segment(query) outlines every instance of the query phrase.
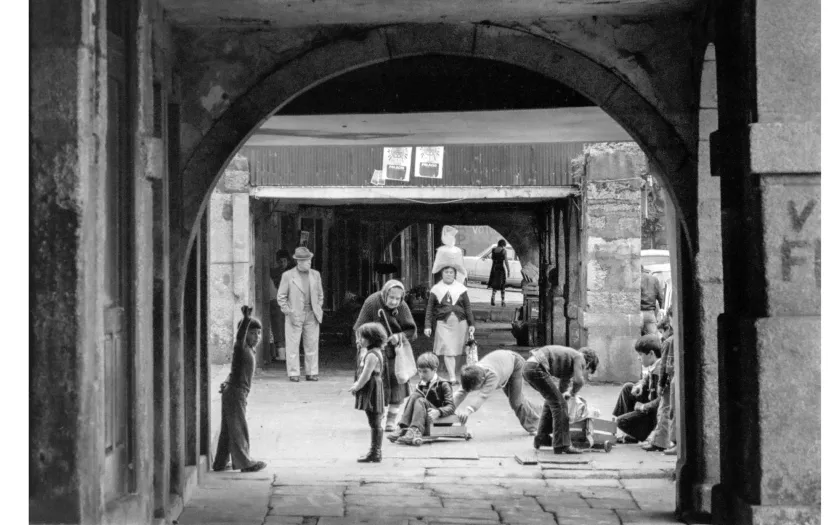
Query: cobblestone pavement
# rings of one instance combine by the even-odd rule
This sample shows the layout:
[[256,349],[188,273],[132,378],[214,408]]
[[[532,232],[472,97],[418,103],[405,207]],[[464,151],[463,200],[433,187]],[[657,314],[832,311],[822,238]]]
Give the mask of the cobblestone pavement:
[[[320,525],[360,523],[405,524],[640,524],[677,523],[673,517],[675,487],[671,479],[675,459],[643,451],[636,445],[619,445],[609,454],[599,449],[580,456],[556,456],[549,450],[533,451],[531,437],[520,427],[502,392],[498,392],[467,422],[474,439],[437,442],[414,448],[384,441],[382,464],[357,464],[355,458],[368,450],[369,436],[364,413],[353,409],[353,398],[347,391],[352,382],[352,372],[336,364],[321,372],[321,381],[293,383],[286,378],[284,368],[274,367],[258,373],[249,399],[248,412],[252,455],[269,463],[267,470],[252,474],[233,472],[206,474],[178,520],[179,525],[202,524],[315,524]],[[581,394],[604,413],[610,413],[619,387],[588,385]],[[218,432],[218,395],[213,406],[214,432]],[[522,465],[515,456],[534,458],[536,464]],[[227,367],[215,369],[216,380],[227,374]],[[527,387],[528,397],[539,401],[539,394]]]

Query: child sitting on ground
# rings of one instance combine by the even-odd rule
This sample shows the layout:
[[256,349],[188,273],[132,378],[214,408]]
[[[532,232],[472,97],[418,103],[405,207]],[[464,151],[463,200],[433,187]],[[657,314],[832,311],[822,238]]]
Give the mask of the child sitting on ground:
[[418,357],[417,362],[418,373],[421,380],[408,399],[398,429],[388,437],[389,441],[418,447],[422,442],[422,437],[429,434],[429,428],[434,421],[453,414],[455,410],[453,399],[452,388],[449,382],[440,380],[436,372],[439,366],[439,358],[431,352],[427,352]]
[[635,344],[635,349],[643,369],[643,378],[635,384],[626,382],[620,393],[613,414],[616,419],[618,429],[626,435],[619,438],[620,442],[629,443],[642,441],[654,430],[657,420],[657,412],[660,400],[657,396],[657,390],[660,372],[660,366],[661,344],[659,335],[648,334],[641,337]]

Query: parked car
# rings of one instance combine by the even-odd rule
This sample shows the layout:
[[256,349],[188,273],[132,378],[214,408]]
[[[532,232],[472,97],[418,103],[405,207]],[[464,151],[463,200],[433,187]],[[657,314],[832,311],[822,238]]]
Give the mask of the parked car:
[[[491,250],[497,245],[491,245],[476,256],[464,256],[464,265],[467,271],[467,280],[472,282],[485,284],[489,281],[490,271],[492,265],[491,256]],[[507,259],[510,271],[506,281],[507,286],[521,287],[522,283],[521,264],[513,248],[507,245],[506,250]]]
[[641,250],[641,266],[647,267],[650,265],[659,265],[663,264],[668,265],[670,262],[670,254],[668,250],[649,249],[647,250]]

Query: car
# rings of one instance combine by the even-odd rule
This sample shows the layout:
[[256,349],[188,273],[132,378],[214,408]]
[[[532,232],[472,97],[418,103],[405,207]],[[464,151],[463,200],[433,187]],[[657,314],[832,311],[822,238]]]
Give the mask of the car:
[[666,264],[666,265],[670,263],[670,254],[668,250],[650,249],[646,250],[641,250],[641,266],[647,267],[650,265]]
[[[491,245],[477,255],[464,257],[464,265],[467,272],[467,280],[476,283],[485,284],[489,281],[490,271],[492,265],[491,256],[491,251],[497,245]],[[521,263],[516,255],[515,251],[511,246],[507,246],[506,251],[507,259],[510,271],[506,281],[507,286],[517,287],[521,287],[522,283]]]

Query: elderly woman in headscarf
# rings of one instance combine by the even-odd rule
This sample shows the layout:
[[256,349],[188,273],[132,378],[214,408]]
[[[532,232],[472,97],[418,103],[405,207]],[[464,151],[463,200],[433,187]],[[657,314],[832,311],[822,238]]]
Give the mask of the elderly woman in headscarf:
[[385,402],[388,406],[385,430],[389,432],[394,430],[401,403],[410,395],[410,387],[408,383],[400,384],[397,380],[395,373],[396,346],[399,344],[401,335],[409,341],[416,339],[417,328],[410,309],[404,300],[406,294],[404,286],[399,280],[390,280],[383,285],[382,291],[371,294],[365,301],[354,326],[354,333],[362,324],[370,322],[378,322],[391,334],[384,348],[384,355],[386,359],[386,369],[383,374],[383,380],[385,392]]

